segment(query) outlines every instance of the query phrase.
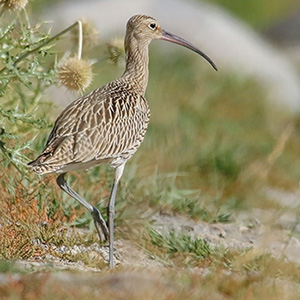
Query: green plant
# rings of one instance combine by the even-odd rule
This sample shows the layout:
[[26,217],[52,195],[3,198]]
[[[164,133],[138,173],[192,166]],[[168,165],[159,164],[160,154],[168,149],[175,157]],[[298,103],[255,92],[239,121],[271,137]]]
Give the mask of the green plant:
[[[1,46],[0,51],[0,144],[1,189],[2,199],[0,206],[1,238],[0,257],[8,259],[26,259],[38,255],[43,256],[46,252],[44,244],[60,244],[65,238],[65,229],[62,224],[66,219],[71,220],[74,216],[74,210],[70,208],[69,211],[63,210],[59,202],[58,194],[48,185],[49,177],[42,179],[29,172],[27,167],[28,157],[32,157],[36,151],[41,151],[51,127],[51,117],[52,103],[45,100],[44,94],[47,88],[58,83],[56,71],[56,58],[57,54],[53,47],[53,43],[66,33],[82,23],[76,23],[54,36],[50,34],[45,24],[39,24],[32,25],[25,10],[15,10],[5,4],[2,8],[0,35]],[[38,144],[34,139],[38,134],[43,143]],[[79,43],[78,58],[81,57],[81,40]],[[39,240],[40,244],[33,243],[34,240]]]
[[150,255],[153,257],[155,254],[159,257],[165,261],[171,261],[179,266],[197,266],[206,267],[210,265],[211,263],[216,264],[221,263],[227,255],[228,250],[221,246],[213,246],[209,244],[206,240],[201,238],[193,237],[189,234],[185,233],[177,233],[173,230],[167,233],[162,234],[156,230],[152,227],[148,227],[148,236],[153,246],[157,247],[156,251],[152,250]]

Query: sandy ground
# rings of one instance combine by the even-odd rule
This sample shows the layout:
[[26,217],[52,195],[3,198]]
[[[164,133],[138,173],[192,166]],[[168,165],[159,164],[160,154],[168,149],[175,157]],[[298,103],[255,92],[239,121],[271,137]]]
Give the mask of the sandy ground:
[[[297,194],[268,189],[267,193],[273,200],[278,202],[282,205],[282,209],[274,211],[258,209],[240,213],[232,216],[232,222],[228,223],[223,223],[211,224],[201,221],[196,221],[186,217],[161,213],[155,214],[152,218],[154,228],[161,233],[166,233],[172,230],[178,233],[183,233],[188,234],[195,238],[201,238],[206,240],[210,245],[215,246],[221,245],[227,248],[234,249],[256,249],[258,253],[268,253],[277,258],[283,258],[300,265],[300,242],[299,238],[300,234],[300,199]],[[157,270],[164,267],[162,263],[150,258],[150,255],[144,252],[141,245],[137,243],[132,243],[127,240],[117,239],[115,243],[115,260],[116,264],[123,267],[136,268],[143,268]],[[34,261],[21,261],[17,262],[17,266],[23,269],[30,270],[71,270],[101,272],[101,268],[97,269],[88,267],[81,261],[73,262],[48,255],[45,258]],[[97,242],[89,246],[75,246],[71,249],[64,246],[59,247],[54,250],[60,253],[69,252],[73,254],[82,253],[89,253],[90,258],[102,261],[104,266],[108,259],[108,245],[100,246]],[[81,231],[84,235],[84,230],[80,229],[75,230]]]

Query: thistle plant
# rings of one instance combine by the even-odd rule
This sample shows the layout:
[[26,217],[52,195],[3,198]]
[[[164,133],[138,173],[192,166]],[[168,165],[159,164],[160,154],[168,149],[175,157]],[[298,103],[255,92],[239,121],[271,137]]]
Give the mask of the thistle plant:
[[72,57],[65,60],[59,68],[58,73],[59,79],[62,85],[68,88],[67,89],[81,92],[87,88],[90,84],[92,80],[92,71],[90,62],[85,60],[80,59],[77,57]]
[[28,2],[28,0],[1,0],[0,3],[0,4],[5,11],[5,9],[12,10],[17,10],[24,9],[26,6]]
[[107,43],[107,47],[109,55],[109,61],[113,63],[114,64],[124,64],[125,62],[125,55],[124,44],[123,39],[119,37],[115,37]]
[[[71,73],[75,70],[78,80],[77,90],[82,91],[91,81],[91,64],[81,58],[82,46],[82,37],[81,22],[77,22],[52,37],[45,24],[39,23],[32,25],[25,9],[27,1],[14,1],[0,1],[0,3],[0,132],[0,190],[3,200],[0,204],[0,224],[1,230],[0,239],[5,242],[0,245],[0,258],[19,258],[35,255],[35,251],[22,250],[27,238],[31,241],[38,235],[41,229],[40,222],[45,222],[50,225],[44,229],[52,236],[56,236],[59,231],[54,221],[59,218],[65,218],[68,213],[64,211],[57,199],[55,192],[45,183],[52,178],[40,178],[27,171],[28,158],[44,146],[45,140],[51,126],[51,115],[52,103],[45,100],[45,91],[48,87],[59,84],[58,71],[60,66],[65,66],[65,63],[56,63],[60,54],[54,47],[62,36],[78,27],[78,54],[67,62]],[[26,215],[26,209],[17,210],[16,205],[24,208],[28,206],[36,209],[30,210],[32,219]],[[37,135],[43,137],[41,145],[34,142]],[[14,239],[14,253],[7,245]],[[64,76],[71,76],[65,68]],[[39,223],[33,225],[33,220]],[[61,220],[57,224],[62,224]]]
[[43,115],[42,110],[38,117],[34,116],[38,104],[45,105],[41,101],[41,96],[45,89],[55,83],[55,75],[54,64],[47,64],[47,56],[51,56],[51,49],[47,46],[32,52],[36,47],[50,38],[49,34],[42,31],[40,23],[31,28],[27,17],[20,12],[18,19],[13,16],[3,21],[0,27],[0,38],[1,42],[0,55],[1,59],[0,64],[0,137],[1,162],[6,166],[2,170],[11,165],[15,166],[23,175],[25,162],[24,151],[29,150],[31,138],[40,130],[49,126],[49,122]]
[[90,22],[84,19],[80,20],[82,27],[81,29],[80,26],[75,27],[73,31],[75,33],[71,36],[75,44],[79,44],[80,42],[80,38],[81,34],[80,31],[82,28],[82,41],[83,47],[85,50],[89,50],[98,45],[99,43],[99,32],[92,22]]
[[82,26],[82,22],[78,20],[78,52],[77,56],[66,59],[61,64],[58,68],[58,76],[61,84],[65,86],[68,89],[72,91],[79,91],[82,93],[90,84],[92,80],[92,76],[93,76],[90,62],[81,58],[82,54],[83,35]]
[[[0,39],[2,43],[0,50],[0,95],[2,99],[0,106],[0,116],[2,117],[0,123],[0,147],[2,154],[6,157],[2,161],[14,165],[22,174],[26,174],[23,171],[26,159],[23,155],[24,151],[29,151],[31,144],[32,137],[42,129],[50,127],[49,121],[45,118],[45,114],[49,112],[48,107],[51,104],[41,101],[42,95],[46,88],[57,83],[59,78],[61,83],[71,90],[83,91],[91,82],[92,77],[91,64],[87,61],[81,59],[82,47],[82,29],[80,20],[55,36],[51,37],[49,33],[44,33],[42,24],[36,24],[33,28],[30,24],[25,11],[23,17],[20,13],[19,18],[12,20],[8,20],[0,29]],[[55,62],[52,42],[59,39],[59,37],[78,26],[79,27],[78,52],[77,57],[70,58],[63,63],[58,68],[58,77],[57,74],[57,67]],[[21,133],[26,137],[23,144],[15,143],[22,141],[18,135]],[[37,112],[37,103],[39,106],[39,112]]]

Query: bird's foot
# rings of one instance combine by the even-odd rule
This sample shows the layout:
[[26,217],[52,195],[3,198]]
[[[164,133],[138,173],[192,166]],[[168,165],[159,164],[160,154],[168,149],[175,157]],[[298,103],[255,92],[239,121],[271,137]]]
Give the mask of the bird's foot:
[[93,207],[92,215],[93,217],[95,226],[99,237],[101,242],[107,241],[109,237],[109,232],[107,226],[107,225],[101,214],[97,208]]

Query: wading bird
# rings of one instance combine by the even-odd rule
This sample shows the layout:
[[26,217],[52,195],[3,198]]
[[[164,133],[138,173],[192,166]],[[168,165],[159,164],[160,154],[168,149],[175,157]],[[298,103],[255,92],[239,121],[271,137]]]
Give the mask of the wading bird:
[[[125,71],[121,77],[95,90],[71,103],[58,117],[51,132],[43,152],[33,161],[28,164],[38,174],[58,173],[57,182],[60,188],[82,204],[92,215],[99,237],[101,242],[109,239],[109,264],[111,268],[114,266],[113,253],[115,204],[117,188],[126,163],[140,146],[144,138],[150,118],[150,110],[145,95],[148,79],[148,46],[153,39],[161,39],[181,45],[197,53],[206,59],[216,71],[216,66],[210,58],[189,42],[162,29],[154,18],[143,15],[135,15],[128,20],[126,29],[125,42],[126,66]],[[114,179],[107,212],[108,225],[105,221],[98,209],[92,206],[69,186],[64,178],[66,173],[71,170],[87,169],[102,163],[108,163],[114,170]]]

